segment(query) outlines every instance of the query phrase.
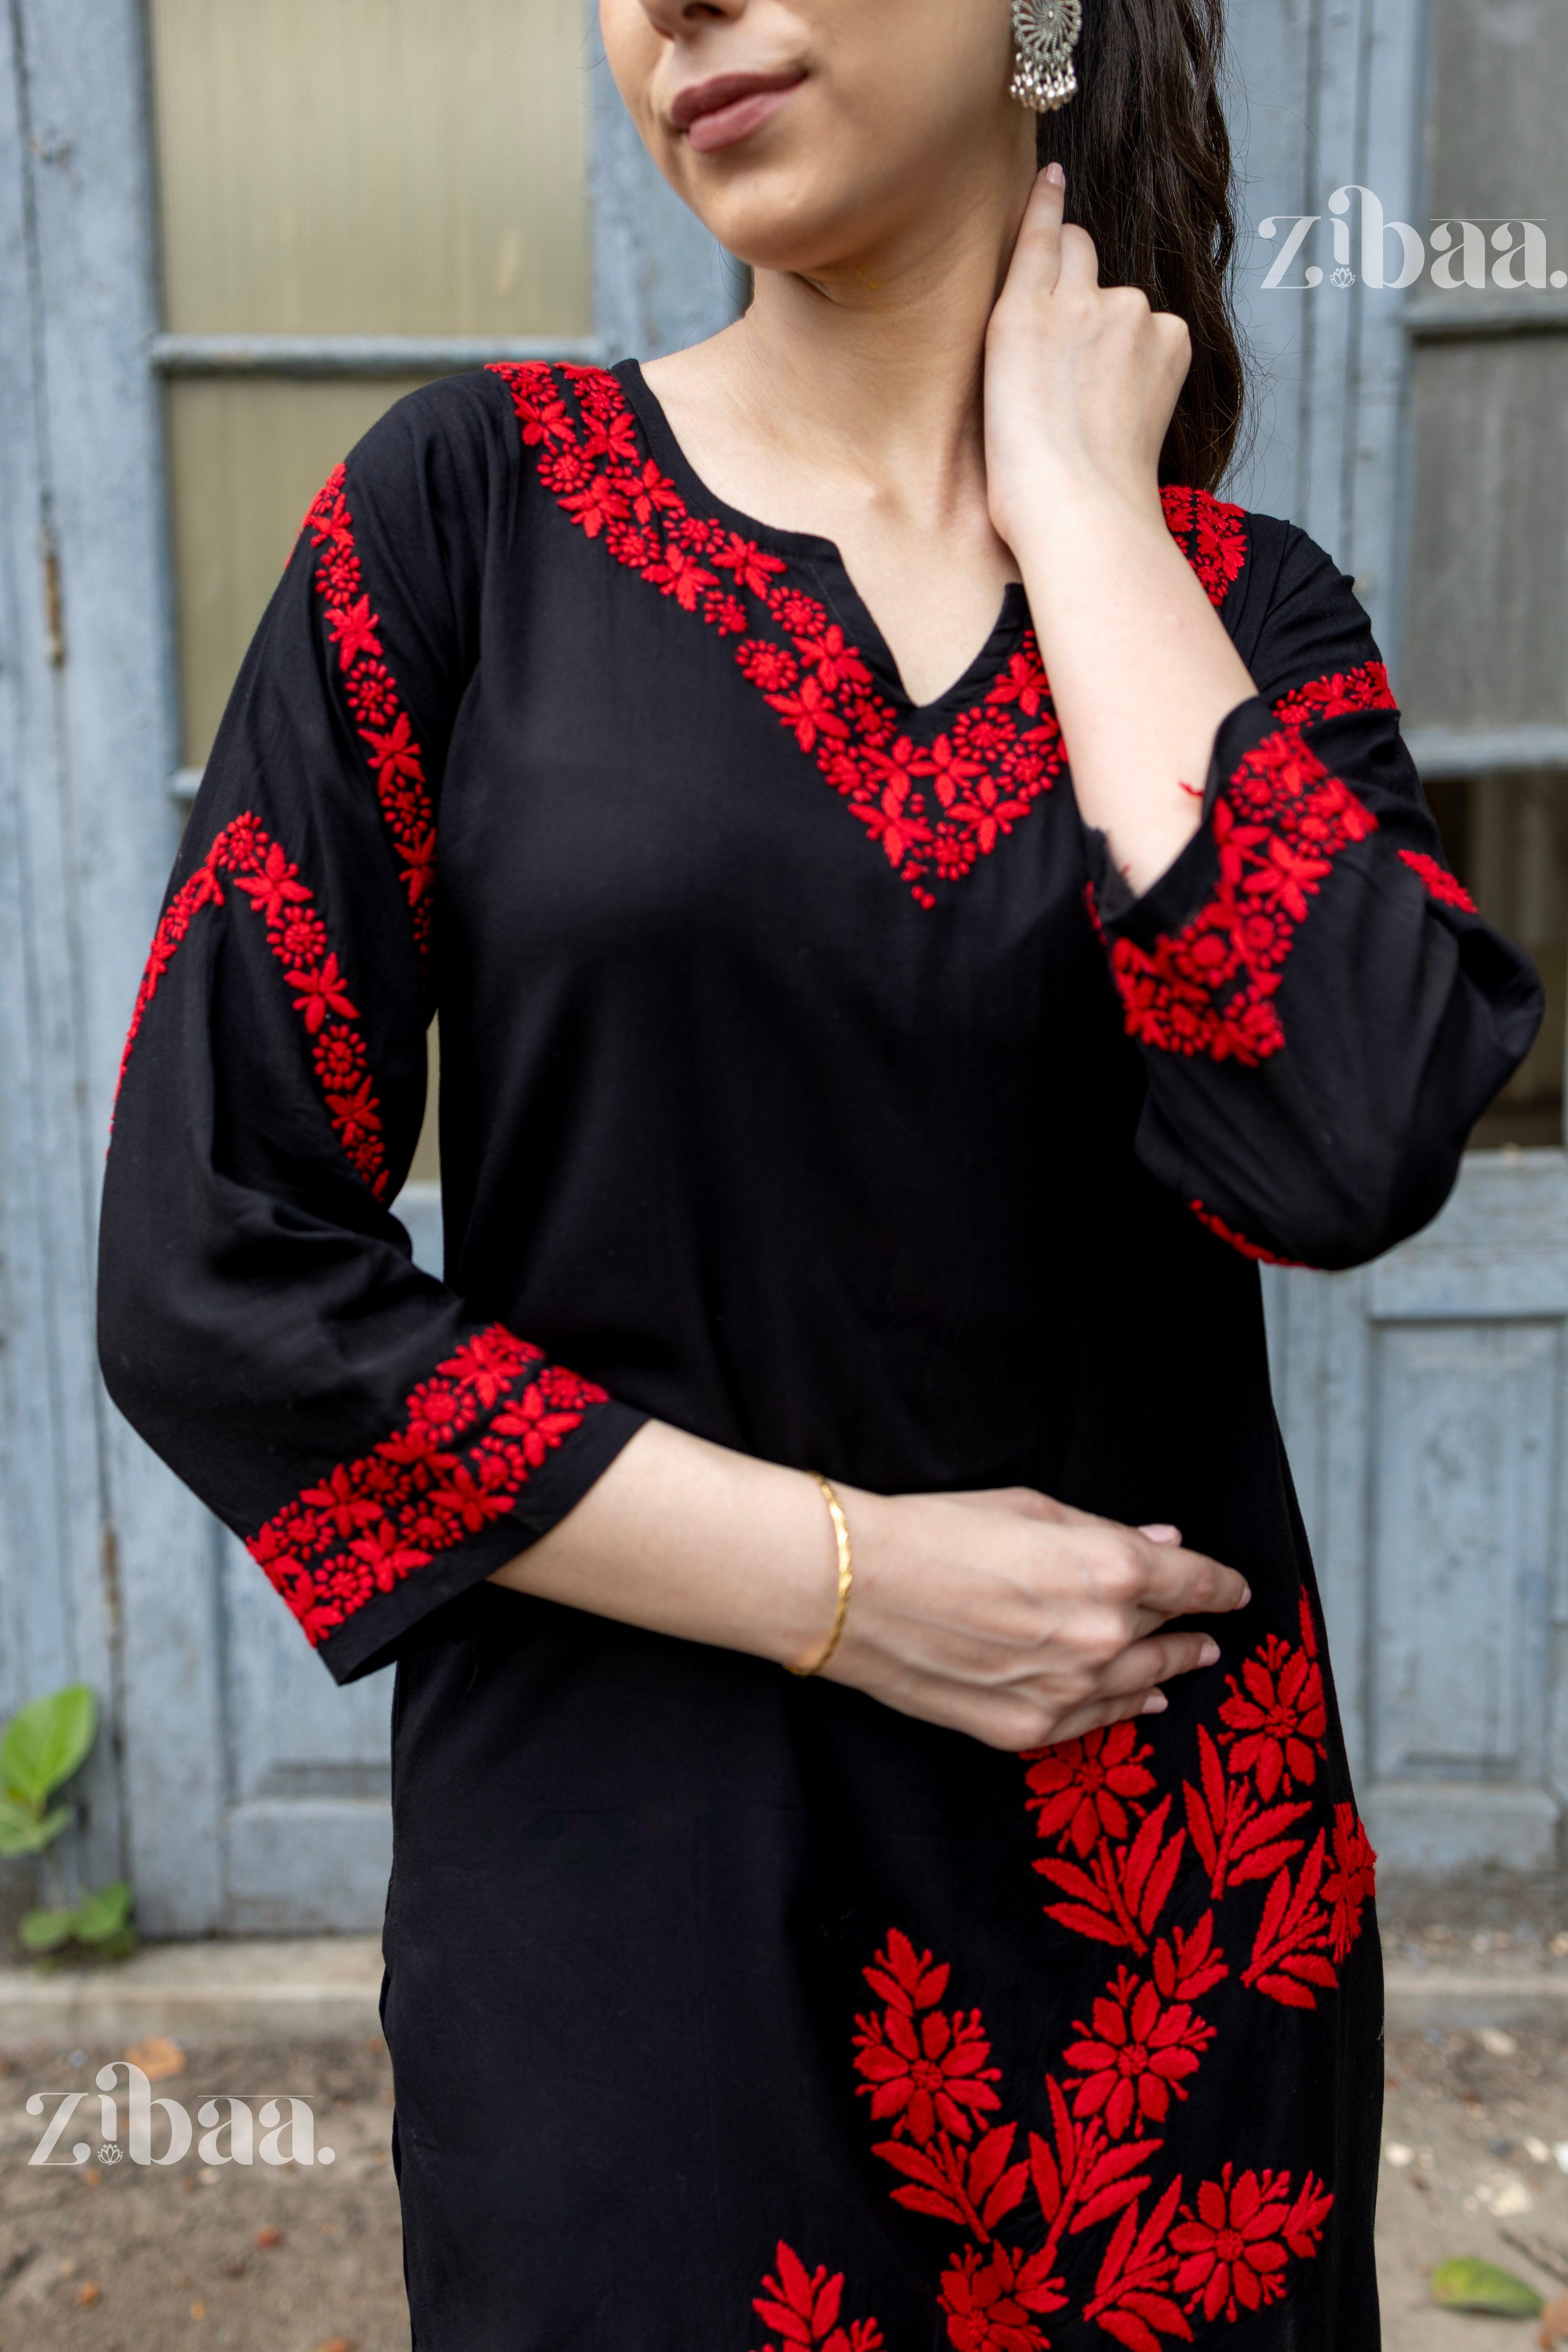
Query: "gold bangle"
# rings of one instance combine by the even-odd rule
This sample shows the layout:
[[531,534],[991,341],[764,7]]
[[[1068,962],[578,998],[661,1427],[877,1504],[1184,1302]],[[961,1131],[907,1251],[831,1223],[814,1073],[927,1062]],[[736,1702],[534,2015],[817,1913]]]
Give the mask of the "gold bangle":
[[790,1674],[804,1678],[819,1675],[834,1655],[844,1630],[853,1581],[853,1563],[851,1539],[847,1518],[833,1486],[820,1473],[807,1473],[821,1488],[832,1520],[837,1544],[838,1591],[836,1615],[826,1644],[819,1655],[810,1665],[787,1667]]

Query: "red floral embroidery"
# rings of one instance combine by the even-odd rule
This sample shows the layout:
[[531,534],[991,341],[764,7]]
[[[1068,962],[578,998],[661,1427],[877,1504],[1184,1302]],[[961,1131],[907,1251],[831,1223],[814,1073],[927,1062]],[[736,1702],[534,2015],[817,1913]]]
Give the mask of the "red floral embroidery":
[[1401,859],[1423,882],[1431,897],[1439,904],[1471,914],[1479,912],[1475,903],[1459,881],[1435,858],[1425,853],[1402,848],[1398,854]]
[[1048,2339],[1034,2323],[1034,2315],[1064,2308],[1066,2298],[1040,2254],[1029,2255],[993,2244],[986,2252],[968,2244],[944,2274],[939,2290],[951,2343],[961,2352],[1047,2352]]
[[1184,2208],[1183,2219],[1172,2231],[1170,2242],[1181,2259],[1174,2283],[1190,2313],[1199,2310],[1211,2324],[1223,2316],[1227,2323],[1283,2297],[1289,2254],[1303,2258],[1315,2252],[1333,2200],[1310,2172],[1293,2200],[1288,2174],[1243,2172],[1233,2183],[1231,2166],[1226,2165],[1219,2182],[1207,2182],[1199,2190],[1194,2209]]
[[225,875],[264,921],[272,953],[284,967],[286,982],[310,1042],[311,1061],[332,1128],[352,1166],[379,1200],[389,1182],[382,1139],[382,1124],[358,1012],[309,888],[299,879],[298,869],[250,814],[242,814],[222,828],[202,864],[177,891],[165,910],[153,940],[121,1056],[117,1093],[145,1013],[170,963],[202,908],[223,905]]
[[[1003,2121],[971,2147],[935,2128],[922,2149],[892,2139],[872,2151],[902,2176],[891,2196],[908,2209],[962,2230],[965,2241],[942,2274],[938,2295],[954,2352],[1048,2352],[1050,2339],[1039,2323],[1073,2301],[1059,2266],[1066,2241],[1108,2226],[1110,2233],[1080,2315],[1131,2352],[1162,2352],[1162,2339],[1192,2342],[1191,2315],[1234,2316],[1284,2294],[1289,2262],[1315,2255],[1333,2199],[1310,2174],[1293,2197],[1289,2175],[1223,2172],[1219,2180],[1200,2183],[1193,2207],[1182,2206],[1182,2177],[1168,2179],[1147,2208],[1173,2099],[1184,2099],[1216,2032],[1194,2005],[1229,1973],[1214,1939],[1212,1912],[1191,1932],[1159,1939],[1146,1977],[1122,1966],[1092,2009],[1092,2026],[1061,2053],[1068,2074],[1046,2076],[1048,2130],[1028,2134],[1026,2155],[1012,2161],[1016,2125]],[[894,2017],[942,1999],[951,1973],[896,1929],[864,1975],[890,2005],[881,2021],[860,2020],[858,2050],[884,2047]],[[998,2242],[997,2225],[1015,2215],[1024,2221],[1025,2247]],[[807,2284],[801,2275],[791,2309],[804,2315]],[[802,2316],[795,2340],[812,2343]],[[1037,2220],[1022,2210],[1032,2196]]]
[[1216,499],[1206,491],[1184,486],[1164,486],[1160,494],[1168,528],[1178,538],[1212,604],[1218,609],[1245,565],[1247,549],[1245,509]]
[[1282,1786],[1289,1797],[1294,1785],[1308,1788],[1315,1781],[1319,1761],[1326,1761],[1326,1709],[1321,1673],[1313,1647],[1293,1645],[1272,1634],[1242,1667],[1241,1680],[1227,1676],[1231,1695],[1218,1709],[1228,1732],[1230,1773],[1252,1775],[1262,1801],[1271,1803]]
[[[934,884],[959,882],[1021,822],[1066,766],[1060,734],[1032,631],[984,697],[927,746],[901,730],[899,709],[877,693],[870,667],[819,601],[791,583],[785,561],[742,538],[716,519],[697,517],[640,446],[635,417],[617,382],[599,370],[497,362],[543,484],[588,538],[601,540],[614,558],[724,636],[737,635],[736,664],[836,791],[922,908],[935,907]],[[1170,489],[1162,493],[1168,522],[1217,604],[1246,562],[1244,516],[1198,490]],[[563,387],[574,391],[579,415],[570,413]]]
[[1281,1049],[1286,1040],[1273,1000],[1296,933],[1335,856],[1378,829],[1373,814],[1308,749],[1298,730],[1283,728],[1247,751],[1213,812],[1212,827],[1220,866],[1216,893],[1176,934],[1161,937],[1148,951],[1123,936],[1110,947],[1111,969],[1123,1002],[1126,1031],[1141,1043],[1173,1053],[1255,1065]]
[[1390,689],[1385,665],[1373,660],[1342,673],[1332,673],[1288,690],[1271,705],[1275,715],[1285,725],[1304,728],[1320,720],[1354,711],[1381,709],[1397,712],[1398,706]]
[[[1189,1838],[1215,1904],[1238,1888],[1269,1883],[1243,1982],[1288,2006],[1312,2008],[1319,1990],[1333,1990],[1373,1890],[1374,1856],[1352,1806],[1342,1803],[1309,1851],[1304,1824],[1327,1756],[1327,1716],[1315,1624],[1304,1593],[1300,1596],[1299,1644],[1270,1634],[1228,1681],[1216,1733],[1196,1727],[1197,1778],[1183,1782],[1185,1830],[1173,1827],[1171,1796],[1153,1803],[1152,1748],[1127,1724],[1026,1755],[1028,1797],[1039,1836],[1058,1850],[1035,1864],[1058,1898],[1046,1905],[1047,1916],[1071,1932],[1141,1957],[1153,1950],[1156,1983],[1165,2001],[1196,1998],[1182,1987],[1158,1928]],[[1181,1946],[1184,1967],[1209,1965],[1206,1941],[1194,1960],[1192,1946]],[[1091,2036],[1108,2042],[1097,2023]]]
[[1025,1752],[1030,1763],[1028,1809],[1038,1812],[1038,1833],[1046,1838],[1065,1833],[1078,1856],[1087,1858],[1103,1837],[1124,1841],[1130,1832],[1126,1801],[1151,1795],[1156,1784],[1141,1759],[1152,1751],[1139,1748],[1136,1724],[1127,1721],[1061,1747]]
[[889,2004],[881,2016],[858,2020],[857,2070],[868,2078],[860,2090],[871,2097],[871,2115],[879,2122],[893,2116],[893,2135],[926,2144],[941,2130],[968,2140],[974,2116],[1000,2106],[991,2084],[999,2079],[999,2069],[984,2065],[989,2053],[977,2013],[947,2015],[936,2007],[947,1984],[949,1969],[933,1967],[929,1953],[918,1958],[907,1939],[895,1930],[867,1977]]
[[1287,1267],[1296,1267],[1300,1262],[1293,1261],[1265,1249],[1233,1229],[1221,1218],[1196,1199],[1187,1202],[1188,1209],[1207,1229],[1241,1255],[1254,1261]]
[[1090,2025],[1078,2029],[1082,2038],[1066,2046],[1065,2063],[1084,2074],[1073,2107],[1076,2117],[1102,2114],[1111,2138],[1121,2138],[1134,2122],[1160,2124],[1166,2119],[1172,2096],[1184,2100],[1184,2080],[1197,2071],[1199,2057],[1215,2033],[1187,2003],[1163,2001],[1157,1984],[1138,1978],[1123,1966],[1093,2008]]
[[405,1423],[358,1461],[342,1464],[273,1516],[247,1546],[317,1645],[370,1601],[512,1510],[531,1474],[606,1395],[602,1388],[543,1360],[539,1349],[496,1324],[470,1338],[407,1398]]
[[874,2318],[841,2325],[839,2315],[845,2282],[843,2273],[829,2277],[824,2265],[810,2273],[797,2254],[782,2240],[776,2248],[777,2276],[766,2276],[753,2307],[771,2332],[790,2347],[804,2347],[804,2352],[881,2352],[885,2338]]
[[365,591],[345,489],[346,467],[337,466],[312,503],[302,525],[315,548],[327,548],[315,572],[315,586],[322,603],[343,680],[344,696],[360,733],[374,779],[383,818],[400,865],[422,971],[428,971],[437,836],[435,811],[425,771],[423,752],[383,652],[379,620]]

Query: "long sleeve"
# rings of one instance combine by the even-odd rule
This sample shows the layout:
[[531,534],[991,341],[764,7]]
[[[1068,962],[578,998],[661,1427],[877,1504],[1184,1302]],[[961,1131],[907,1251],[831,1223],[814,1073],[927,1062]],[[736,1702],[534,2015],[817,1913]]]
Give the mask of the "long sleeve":
[[1541,985],[1528,959],[1483,922],[1443,858],[1366,615],[1331,559],[1292,526],[1247,517],[1244,568],[1215,595],[1258,688],[1218,729],[1200,829],[1184,854],[1146,894],[1132,901],[1091,835],[1091,911],[1101,931],[1128,1032],[1142,1049],[1148,1089],[1135,1147],[1143,1164],[1223,1239],[1247,1255],[1336,1269],[1369,1260],[1431,1220],[1449,1194],[1471,1125],[1525,1055],[1542,1018]]
[[133,1013],[108,1164],[100,1240],[100,1352],[110,1395],[140,1433],[248,1548],[340,1680],[368,1671],[411,1623],[509,1559],[571,1509],[642,1418],[416,1268],[391,1205],[406,1174],[425,1108],[426,1023],[437,992],[436,824],[447,745],[476,660],[488,538],[504,530],[518,493],[518,441],[505,397],[486,379],[462,379],[403,401],[333,475],[313,506],[237,683],[191,818]]

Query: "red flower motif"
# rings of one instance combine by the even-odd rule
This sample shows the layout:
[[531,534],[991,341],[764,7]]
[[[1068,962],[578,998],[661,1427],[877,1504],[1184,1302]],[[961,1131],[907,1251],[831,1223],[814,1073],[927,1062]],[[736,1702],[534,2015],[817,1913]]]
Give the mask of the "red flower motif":
[[1335,1806],[1330,1864],[1322,1881],[1321,1893],[1331,1912],[1331,1950],[1335,1962],[1342,1962],[1361,1931],[1363,1906],[1375,1896],[1375,1855],[1363,1826],[1348,1801]]
[[1282,1787],[1312,1785],[1320,1758],[1326,1758],[1326,1713],[1321,1671],[1305,1652],[1271,1634],[1256,1655],[1243,1663],[1240,1688],[1235,1676],[1226,1677],[1232,1695],[1220,1705],[1219,1715],[1232,1733],[1228,1761],[1232,1774],[1253,1774],[1262,1800],[1270,1803]]
[[1284,2235],[1290,2215],[1289,2174],[1247,2171],[1233,2181],[1233,2168],[1226,2164],[1220,2181],[1200,2186],[1195,2209],[1183,2208],[1183,2220],[1173,2228],[1170,2242],[1181,2258],[1173,2282],[1189,2312],[1200,2310],[1210,2324],[1223,2315],[1228,2324],[1283,2296],[1288,2254]]
[[1163,2123],[1168,2115],[1172,2095],[1185,2100],[1184,2082],[1197,2071],[1201,2053],[1215,2038],[1215,2031],[1185,2002],[1163,2003],[1155,1985],[1137,1979],[1124,1966],[1091,2011],[1092,2025],[1074,2028],[1084,2038],[1066,2046],[1064,2061],[1083,2074],[1072,2110],[1079,2118],[1101,2115],[1110,2137],[1121,2139],[1134,2122]]
[[879,2123],[893,2116],[892,2137],[908,2135],[921,2146],[932,2140],[939,2128],[960,2139],[969,2138],[974,2116],[997,2110],[1001,2102],[990,2085],[1000,2078],[1000,2070],[984,2064],[991,2052],[978,2012],[955,2012],[951,2020],[941,2011],[929,2010],[917,2021],[897,2008],[889,2008],[880,2018],[860,2019],[855,2038],[856,2067],[868,2079],[858,2089],[871,2099],[871,2115]]
[[376,633],[378,625],[367,595],[363,595],[353,603],[328,610],[329,629],[336,639],[341,668],[347,672],[364,654],[381,655],[383,649]]
[[1131,1827],[1126,1803],[1152,1794],[1156,1783],[1145,1765],[1153,1749],[1139,1743],[1137,1725],[1127,1721],[1044,1750],[1026,1751],[1026,1760],[1036,1758],[1026,1777],[1029,1789],[1028,1809],[1037,1813],[1037,1828],[1041,1838],[1067,1835],[1079,1856],[1087,1858],[1103,1835],[1118,1841],[1127,1838]]
[[768,2327],[786,2343],[809,2352],[879,2352],[884,2340],[876,2320],[853,2321],[847,2329],[838,2323],[845,2281],[842,2272],[830,2277],[823,2264],[811,2273],[789,2246],[781,2240],[777,2248],[777,2275],[764,2277],[763,2293],[752,2305]]
[[970,2244],[942,2277],[941,2300],[946,2316],[949,2340],[957,2352],[1047,2352],[1048,2338],[1035,2323],[1035,2315],[1045,2315],[1065,2308],[1066,2297],[1042,2254],[1027,2254],[995,2244],[983,2251]]
[[302,992],[295,1000],[295,1009],[302,1013],[307,1030],[313,1036],[320,1031],[330,1011],[357,1021],[359,1014],[347,995],[343,978],[339,970],[335,955],[329,955],[318,971],[292,971],[286,975],[289,986]]
[[735,660],[751,684],[768,695],[785,692],[797,682],[800,673],[798,662],[788,649],[772,643],[748,638],[735,648]]

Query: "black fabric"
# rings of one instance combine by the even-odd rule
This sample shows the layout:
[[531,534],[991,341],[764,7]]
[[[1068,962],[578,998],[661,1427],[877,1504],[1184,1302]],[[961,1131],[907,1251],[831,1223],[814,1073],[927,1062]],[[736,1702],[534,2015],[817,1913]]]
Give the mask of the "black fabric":
[[[788,2248],[846,2284],[803,2324],[819,2352],[930,2344],[1021,2352],[1117,2340],[1369,2349],[1378,2341],[1371,2237],[1381,2082],[1379,1966],[1307,1549],[1271,1410],[1257,1267],[1191,1213],[1192,1200],[1258,1246],[1340,1265],[1384,1247],[1441,1204],[1469,1123],[1529,1045],[1539,998],[1524,961],[1398,859],[1438,847],[1391,713],[1361,711],[1307,730],[1379,828],[1337,856],[1298,929],[1279,993],[1286,1047],[1247,1068],[1131,1043],[1105,949],[1181,927],[1215,885],[1213,828],[1097,939],[1088,845],[1063,773],[926,904],[736,658],[736,636],[626,560],[628,520],[591,533],[544,481],[503,376],[486,373],[416,394],[353,453],[345,482],[365,594],[440,810],[430,986],[320,577],[332,545],[306,532],[247,663],[194,814],[175,892],[247,810],[315,893],[367,1048],[382,1118],[382,1199],[348,1161],[279,956],[232,880],[194,916],[142,1013],[119,1107],[103,1220],[103,1365],[117,1402],[270,1567],[343,1676],[398,1655],[387,1994],[411,2298],[418,2352],[744,2352],[788,2335],[752,2303]],[[885,1491],[1026,1484],[1127,1522],[1165,1518],[1250,1578],[1255,1602],[1147,1731],[1023,1761],[890,1714],[853,1693],[504,1593],[481,1580],[568,1511],[647,1414],[756,1454]],[[559,1365],[590,1383],[499,1517],[410,1520],[423,1563],[354,1579],[388,1439],[438,1410],[437,1368],[495,1325],[542,1349],[548,1368],[473,1379],[463,1462],[480,1484]],[[1021,593],[954,688],[916,711],[831,547],[730,515],[690,474],[634,368],[635,434],[585,464],[651,467],[657,531],[710,517],[773,554],[844,629],[920,756],[947,740],[1027,646]],[[1347,583],[1298,531],[1253,517],[1223,615],[1259,689],[1222,728],[1215,765],[1228,779],[1288,689],[1376,656]],[[920,2107],[873,2113],[856,2015],[888,2022],[893,1931],[952,1972],[915,2017],[924,2045],[984,2033],[984,2098],[921,2135]],[[1082,2053],[1142,1988],[1194,2063],[1112,2133]],[[422,1113],[425,1002],[440,1001],[446,1284],[417,1274],[393,1212]],[[1137,2189],[1063,2234],[1041,2279],[1048,2174],[1012,2175],[1078,2105]],[[894,2200],[945,2134],[960,2172],[984,2139],[1003,2185],[962,2224]],[[1257,2192],[1260,2255],[1209,2312],[1204,2213]],[[1100,1925],[1074,1876],[1146,1868],[1141,1910]],[[338,1510],[346,1568],[311,1586],[288,1545]],[[1204,1805],[1233,1810],[1242,1841],[1219,1874],[1201,1855]],[[1268,1957],[1288,1916],[1317,1923],[1303,1965]],[[1294,1732],[1249,1730],[1260,1677]],[[580,448],[587,394],[555,380]]]

